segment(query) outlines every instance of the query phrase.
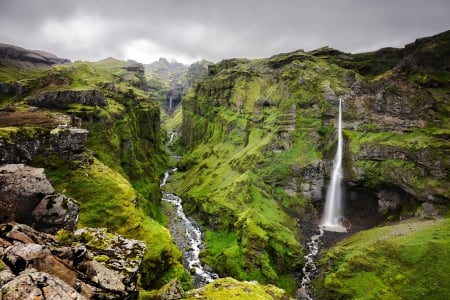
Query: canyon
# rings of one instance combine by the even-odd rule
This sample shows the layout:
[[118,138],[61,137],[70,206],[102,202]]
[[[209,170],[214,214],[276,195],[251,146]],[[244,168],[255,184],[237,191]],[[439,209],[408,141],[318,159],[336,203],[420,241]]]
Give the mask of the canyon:
[[[1,290],[5,298],[14,286],[25,285],[37,293],[43,293],[26,280],[25,274],[35,281],[52,281],[72,299],[103,297],[107,299],[188,299],[237,295],[270,299],[340,299],[366,297],[389,299],[442,298],[450,292],[447,273],[450,258],[446,250],[450,244],[448,210],[450,199],[450,31],[419,39],[401,48],[386,48],[368,53],[349,54],[327,47],[306,52],[301,50],[261,59],[230,58],[216,63],[202,61],[186,66],[163,59],[149,65],[109,58],[96,62],[71,62],[43,52],[38,57],[28,50],[1,44],[0,51],[0,179],[1,184],[0,279]],[[201,284],[194,284],[191,274],[197,271],[189,265],[169,229],[174,218],[192,221],[204,243],[198,253],[197,270],[218,273]],[[341,180],[342,208],[338,225],[346,228],[345,232],[319,232],[328,185],[333,177],[333,157],[341,150]],[[79,275],[61,279],[58,271],[43,267],[48,260],[62,262],[64,267]],[[182,206],[183,215],[165,214],[165,203]],[[307,296],[301,279],[307,272],[310,279]],[[129,273],[125,279],[115,267],[118,261]],[[27,263],[16,266],[12,254],[22,257]],[[76,254],[80,247],[88,249],[82,260]],[[315,260],[314,269],[305,269],[309,257]],[[132,252],[133,256],[119,256],[122,248]],[[25,255],[14,248],[35,249]],[[176,171],[168,178],[163,175],[174,167]],[[20,181],[30,192],[15,187]],[[340,114],[342,119],[341,130],[336,130]],[[314,255],[305,257],[310,249]]]

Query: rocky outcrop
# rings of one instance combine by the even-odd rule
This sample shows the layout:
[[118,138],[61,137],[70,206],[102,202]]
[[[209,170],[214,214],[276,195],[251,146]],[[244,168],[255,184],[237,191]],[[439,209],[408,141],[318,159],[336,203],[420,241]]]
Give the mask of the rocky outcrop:
[[79,91],[69,90],[65,90],[53,92],[45,92],[34,97],[28,99],[28,104],[39,107],[52,108],[68,108],[70,104],[78,104],[92,106],[106,106],[106,99],[101,91],[97,89],[90,90],[83,90]]
[[11,163],[28,163],[32,161],[33,154],[44,153],[45,155],[54,154],[58,155],[66,160],[79,161],[84,159],[85,144],[87,139],[88,131],[84,129],[76,128],[70,128],[66,125],[62,125],[48,133],[50,129],[28,130],[19,128],[6,137],[0,137],[0,163],[4,164]]
[[34,295],[43,299],[136,299],[138,294],[137,287],[137,277],[139,268],[146,249],[145,245],[139,241],[126,239],[119,235],[109,233],[104,229],[83,228],[72,233],[64,232],[57,237],[36,231],[30,227],[22,224],[8,223],[0,225],[0,253],[5,269],[0,272],[0,284],[4,299],[21,299],[21,295]]
[[37,68],[48,67],[57,64],[69,64],[71,60],[59,58],[55,55],[47,52],[35,50],[30,50],[15,46],[6,44],[0,44],[0,63],[17,68],[24,68],[33,67]]
[[50,143],[50,147],[51,151],[58,154],[63,158],[67,160],[82,160],[84,156],[83,155],[88,134],[88,130],[84,129],[76,128],[58,128],[51,131]]
[[26,94],[29,92],[29,88],[26,87],[17,82],[12,83],[6,82],[0,82],[0,94],[13,95],[21,96]]
[[56,194],[53,187],[46,177],[43,169],[30,167],[22,164],[9,164],[0,166],[0,206],[2,209],[0,212],[0,223],[14,221],[16,221],[34,226],[40,230],[47,232],[55,232],[61,229],[74,230],[78,220],[79,205],[72,199],[64,195]]

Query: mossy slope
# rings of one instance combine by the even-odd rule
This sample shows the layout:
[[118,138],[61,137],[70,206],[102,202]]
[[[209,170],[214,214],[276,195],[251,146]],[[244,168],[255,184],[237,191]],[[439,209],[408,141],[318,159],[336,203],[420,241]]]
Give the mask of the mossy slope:
[[323,275],[316,279],[314,284],[318,299],[445,299],[450,294],[450,279],[448,275],[450,264],[450,256],[448,250],[450,246],[450,219],[426,220],[413,219],[395,225],[380,227],[358,233],[340,242],[335,246],[321,254],[319,262]]
[[[448,47],[450,43],[449,31],[434,37],[417,41],[403,49],[387,49],[353,56],[327,47],[310,52],[298,51],[257,60],[239,59],[225,60],[209,67],[209,75],[193,87],[183,100],[182,142],[188,151],[178,165],[179,172],[172,188],[184,198],[186,211],[200,219],[207,229],[204,259],[223,275],[231,275],[241,279],[256,279],[262,282],[277,282],[302,262],[301,240],[296,219],[317,221],[316,208],[321,208],[323,196],[322,191],[331,168],[335,144],[334,126],[339,98],[344,98],[345,154],[345,178],[350,190],[364,191],[380,198],[379,192],[398,193],[402,215],[412,215],[421,204],[427,202],[445,209],[449,202],[448,160],[450,145],[448,141],[449,71]],[[389,217],[394,211],[388,211],[384,216]],[[428,51],[432,51],[431,57],[423,54]]]
[[[78,62],[68,65],[60,65],[45,69],[29,69],[23,70],[7,69],[7,78],[3,78],[9,87],[21,86],[19,94],[17,88],[2,93],[2,108],[13,107],[17,111],[13,114],[27,115],[32,113],[21,112],[29,109],[28,99],[35,97],[44,93],[54,93],[61,91],[98,90],[106,99],[106,106],[98,106],[73,103],[64,108],[40,108],[42,115],[45,111],[54,123],[62,124],[76,117],[82,119],[82,127],[89,130],[87,145],[88,150],[84,155],[84,161],[74,162],[64,161],[56,155],[49,155],[49,149],[41,149],[31,160],[32,165],[46,168],[46,172],[58,191],[69,195],[81,203],[80,226],[106,227],[125,236],[143,240],[148,248],[142,268],[141,285],[146,288],[157,288],[173,277],[188,278],[181,264],[181,254],[172,242],[169,231],[162,225],[163,219],[159,209],[161,194],[159,187],[159,175],[165,170],[167,157],[163,147],[163,135],[160,125],[160,109],[158,103],[143,90],[146,82],[142,72],[130,69],[129,63],[113,59],[107,59],[96,63]],[[27,133],[30,126],[38,126],[39,139],[46,139],[42,135],[50,129],[39,129],[40,124],[34,119],[22,117],[22,123],[13,125],[20,126],[6,137],[14,144],[14,132]],[[6,133],[10,127],[6,127],[1,131]],[[189,287],[189,282],[185,279],[184,284]],[[34,139],[31,134],[24,138]]]

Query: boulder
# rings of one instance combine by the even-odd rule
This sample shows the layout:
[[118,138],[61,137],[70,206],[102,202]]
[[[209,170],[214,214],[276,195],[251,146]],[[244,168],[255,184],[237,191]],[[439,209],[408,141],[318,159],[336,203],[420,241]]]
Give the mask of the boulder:
[[23,164],[9,164],[0,166],[0,206],[2,209],[0,212],[0,222],[8,222],[14,220],[21,222],[25,222],[29,219],[32,212],[45,195],[53,194],[55,190],[46,177],[42,168],[35,168],[27,166]]
[[56,233],[57,230],[62,229],[70,231],[75,230],[77,224],[79,213],[79,205],[72,198],[59,194],[54,195],[48,195],[44,197],[32,212],[33,221],[32,226],[38,230],[49,233]]
[[[3,299],[20,299],[16,291],[27,291],[28,294],[37,293],[36,286],[43,287],[41,293],[61,290],[61,298],[55,298],[45,295],[49,299],[136,299],[138,294],[137,287],[137,278],[139,268],[146,250],[145,244],[139,241],[126,239],[120,235],[109,233],[104,229],[84,228],[72,233],[62,232],[57,237],[39,232],[24,224],[9,223],[0,225],[0,255],[6,269],[0,273],[2,295],[12,297]],[[44,299],[41,294],[36,294],[37,299]],[[39,283],[40,277],[44,280],[42,284]],[[30,281],[26,278],[34,278]]]
[[0,206],[2,209],[0,212],[0,223],[15,221],[31,225],[42,231],[53,233],[61,229],[74,230],[78,220],[79,206],[74,200],[64,195],[56,194],[53,187],[46,177],[42,168],[35,168],[21,164],[7,164],[0,167]]

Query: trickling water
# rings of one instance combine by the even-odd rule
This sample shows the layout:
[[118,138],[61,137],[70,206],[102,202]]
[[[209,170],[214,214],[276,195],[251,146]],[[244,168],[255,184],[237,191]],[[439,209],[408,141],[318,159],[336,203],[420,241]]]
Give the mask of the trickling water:
[[[171,219],[170,229],[177,245],[183,253],[184,266],[194,277],[194,287],[200,287],[218,278],[217,274],[206,270],[201,264],[199,256],[201,250],[203,246],[202,234],[198,225],[187,218],[183,210],[181,198],[173,194],[163,191],[163,196],[162,200],[172,204],[176,216]],[[160,185],[162,189],[165,185],[170,175],[169,172],[165,172],[164,176]],[[172,172],[176,171],[176,168],[172,170]]]
[[331,181],[327,191],[325,207],[321,228],[327,231],[333,231],[342,232],[346,231],[346,228],[342,226],[342,213],[341,215],[342,197],[341,184],[343,176],[342,166],[343,148],[342,125],[342,99],[339,99],[339,108],[338,131],[338,144],[336,153],[333,164],[333,168]]
[[310,288],[310,284],[312,277],[316,274],[317,268],[315,262],[315,258],[319,251],[319,247],[320,239],[324,232],[320,227],[319,229],[319,233],[312,236],[310,241],[307,244],[309,252],[305,257],[304,263],[304,267],[302,268],[303,276],[301,282],[301,286],[297,296],[298,299],[305,299],[312,300]]

